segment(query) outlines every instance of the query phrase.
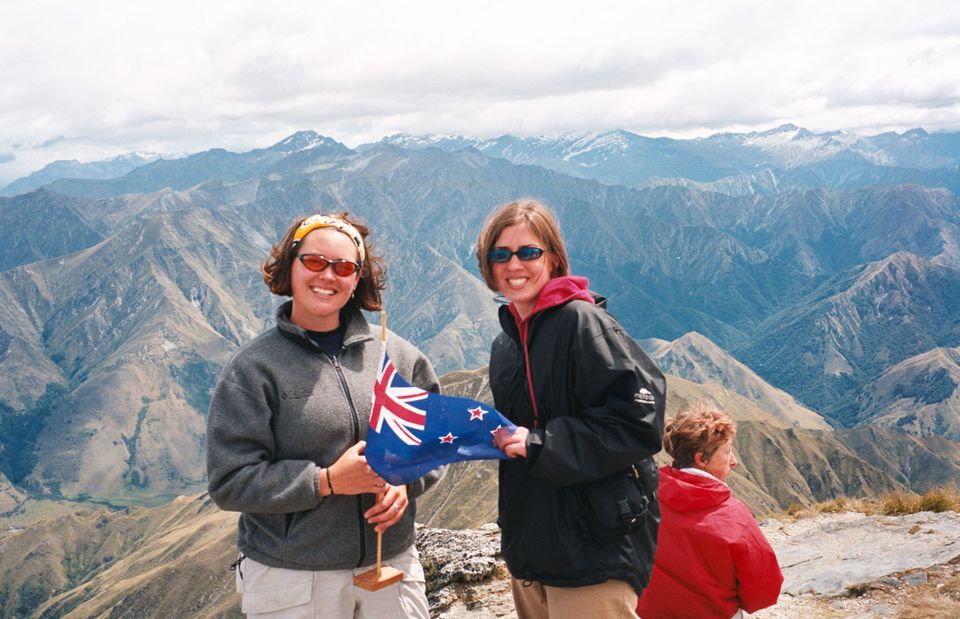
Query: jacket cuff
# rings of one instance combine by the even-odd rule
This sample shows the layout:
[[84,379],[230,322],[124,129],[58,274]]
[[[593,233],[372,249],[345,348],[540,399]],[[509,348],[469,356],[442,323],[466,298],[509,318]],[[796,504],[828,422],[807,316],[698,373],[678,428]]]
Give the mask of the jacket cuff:
[[322,477],[324,474],[324,469],[314,463],[313,467],[314,471],[315,497],[317,504],[323,502],[325,498],[322,493],[323,482]]
[[543,429],[530,429],[525,444],[527,452],[526,460],[528,466],[533,466],[537,459],[543,446],[544,437],[545,433]]

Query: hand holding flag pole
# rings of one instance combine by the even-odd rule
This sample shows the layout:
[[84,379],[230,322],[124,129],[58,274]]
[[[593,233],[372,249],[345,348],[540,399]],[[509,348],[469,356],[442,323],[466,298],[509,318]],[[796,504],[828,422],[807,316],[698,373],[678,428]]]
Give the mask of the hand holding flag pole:
[[[355,586],[373,592],[402,580],[404,575],[402,571],[390,566],[382,567],[382,531],[377,531],[377,560],[375,569],[356,575],[353,580]],[[381,311],[381,341],[385,356],[386,346],[386,311]],[[377,493],[377,503],[383,498],[383,493]]]

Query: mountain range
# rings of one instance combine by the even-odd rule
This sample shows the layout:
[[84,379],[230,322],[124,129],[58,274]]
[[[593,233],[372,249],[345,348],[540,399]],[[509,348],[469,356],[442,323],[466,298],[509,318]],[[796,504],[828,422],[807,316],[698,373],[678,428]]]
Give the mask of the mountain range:
[[[476,234],[493,206],[524,195],[539,198],[555,209],[564,230],[573,269],[608,299],[610,310],[672,376],[678,398],[688,381],[713,385],[696,389],[739,410],[743,446],[763,461],[745,455],[742,492],[769,507],[809,497],[918,487],[949,477],[960,432],[956,351],[960,344],[960,203],[955,192],[960,158],[959,134],[928,134],[920,130],[867,138],[836,133],[815,134],[788,125],[763,133],[726,134],[688,141],[643,138],[626,132],[537,140],[507,136],[490,141],[399,136],[353,149],[312,132],[300,132],[272,146],[243,153],[215,149],[178,158],[156,159],[113,178],[47,176],[43,187],[0,199],[0,472],[11,490],[1,496],[37,495],[153,504],[203,487],[203,429],[207,404],[220,367],[233,350],[271,324],[276,303],[260,280],[258,265],[293,218],[313,211],[351,211],[372,225],[374,244],[389,258],[387,305],[392,329],[422,347],[441,372],[481,368],[498,327],[495,295],[479,277],[474,256]],[[765,469],[796,471],[767,481]],[[747,175],[768,180],[755,187],[744,181]],[[721,192],[718,184],[739,185],[739,191]]]
[[960,182],[958,176],[960,137],[957,133],[930,133],[918,128],[899,134],[891,132],[869,137],[837,131],[817,134],[789,123],[766,131],[745,133],[722,133],[695,139],[649,138],[621,130],[599,133],[578,133],[546,137],[521,137],[506,135],[495,138],[427,135],[415,136],[400,134],[387,137],[380,141],[409,149],[434,147],[453,152],[472,147],[489,156],[503,158],[517,164],[535,165],[573,176],[597,180],[606,184],[634,187],[681,184],[727,193],[779,193],[786,190],[819,187],[854,188],[882,184],[914,184],[947,187],[955,192]]
[[159,158],[159,155],[144,153],[127,153],[106,160],[83,163],[77,160],[62,160],[53,162],[23,178],[18,179],[6,186],[0,189],[0,195],[17,195],[35,190],[61,178],[96,179],[116,178]]

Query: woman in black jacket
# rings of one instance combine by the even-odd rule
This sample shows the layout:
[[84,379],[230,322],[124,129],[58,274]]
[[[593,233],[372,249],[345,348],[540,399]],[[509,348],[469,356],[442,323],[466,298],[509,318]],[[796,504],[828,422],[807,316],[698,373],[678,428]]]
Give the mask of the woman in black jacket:
[[654,555],[659,514],[655,494],[657,479],[652,457],[661,447],[665,401],[665,377],[602,305],[604,300],[589,293],[587,278],[570,276],[567,253],[556,220],[547,208],[534,200],[522,200],[499,207],[488,219],[478,239],[477,258],[486,283],[510,302],[499,310],[502,332],[492,345],[490,364],[490,382],[497,407],[519,427],[513,434],[499,432],[494,441],[511,459],[500,464],[499,516],[503,555],[511,572],[514,598],[520,618],[537,617],[633,617],[638,595],[648,581]]

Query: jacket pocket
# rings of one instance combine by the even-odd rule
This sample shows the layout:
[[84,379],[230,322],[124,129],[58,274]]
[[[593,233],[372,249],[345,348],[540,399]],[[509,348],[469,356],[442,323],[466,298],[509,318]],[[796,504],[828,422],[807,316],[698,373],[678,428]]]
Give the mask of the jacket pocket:
[[308,571],[272,567],[264,565],[246,557],[244,561],[244,570],[242,578],[242,613],[247,614],[255,614],[268,613],[292,608],[310,603],[312,598],[312,572]]
[[659,522],[656,493],[658,474],[655,463],[651,459],[647,459],[625,470],[578,487],[587,512],[586,525],[588,536],[598,543],[604,544],[631,533],[643,527],[656,527]]

